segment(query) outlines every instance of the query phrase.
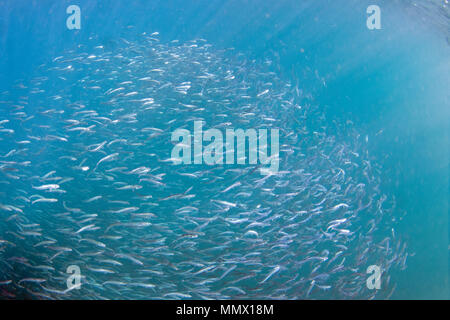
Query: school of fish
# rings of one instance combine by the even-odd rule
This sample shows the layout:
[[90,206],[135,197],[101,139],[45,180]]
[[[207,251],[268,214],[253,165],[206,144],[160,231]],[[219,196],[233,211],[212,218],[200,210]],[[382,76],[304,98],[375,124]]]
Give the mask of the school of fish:
[[[327,119],[311,95],[301,90],[301,83],[290,83],[279,76],[274,62],[251,60],[231,49],[217,49],[201,39],[163,43],[156,32],[132,40],[120,39],[104,43],[96,38],[36,68],[36,73],[0,95],[0,299],[358,299],[389,298],[395,290],[394,272],[406,268],[407,244],[396,236],[395,223],[400,218],[393,197],[382,192],[380,169],[367,150],[367,138],[358,132],[350,121],[343,123]],[[170,160],[172,147],[171,133],[178,128],[192,129],[196,120],[203,120],[207,128],[276,128],[280,130],[280,167],[277,173],[261,176],[258,165],[176,165]],[[369,265],[379,265],[383,271],[380,290],[370,290],[366,284]],[[67,285],[69,266],[79,266],[82,284],[76,289]]]

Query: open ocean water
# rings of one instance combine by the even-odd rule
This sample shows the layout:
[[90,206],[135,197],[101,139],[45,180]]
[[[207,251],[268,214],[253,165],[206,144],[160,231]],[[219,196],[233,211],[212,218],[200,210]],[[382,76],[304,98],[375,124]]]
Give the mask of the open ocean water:
[[[448,253],[449,133],[450,12],[447,1],[326,1],[171,1],[50,1],[0,0],[0,299],[448,299],[449,257]],[[173,134],[178,128],[194,134],[194,123],[201,120],[204,128],[225,133],[226,129],[279,129],[279,162],[276,170],[264,176],[262,163],[228,164],[173,164]],[[369,30],[366,24],[370,4],[380,7],[381,29]],[[67,29],[68,6],[80,7],[81,29]],[[378,288],[370,287],[371,266],[380,269]],[[74,273],[81,275],[79,288],[71,287]]]

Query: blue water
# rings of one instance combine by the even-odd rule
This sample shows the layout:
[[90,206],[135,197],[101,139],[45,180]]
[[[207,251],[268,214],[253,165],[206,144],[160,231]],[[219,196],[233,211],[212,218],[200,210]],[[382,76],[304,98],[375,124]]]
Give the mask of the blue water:
[[[355,131],[368,140],[366,146],[372,160],[381,168],[379,172],[382,192],[395,199],[395,238],[407,243],[409,254],[405,269],[390,273],[391,281],[397,283],[392,299],[448,299],[449,258],[448,251],[449,140],[448,135],[450,112],[449,90],[450,58],[450,23],[448,6],[442,1],[400,1],[109,1],[44,1],[2,0],[0,6],[0,89],[15,94],[15,86],[36,77],[45,75],[38,66],[45,64],[82,44],[89,44],[92,39],[113,48],[117,39],[125,39],[130,42],[138,41],[143,33],[159,32],[160,43],[167,43],[176,39],[182,42],[203,38],[217,50],[233,48],[235,52],[258,65],[270,60],[272,69],[282,81],[297,84],[312,103],[325,113],[327,123],[331,128],[333,123],[352,123]],[[67,30],[65,9],[72,4],[80,5],[82,15],[82,30]],[[366,26],[366,8],[375,2],[381,7],[382,30],[368,30]],[[8,150],[0,150],[0,154],[7,154]]]

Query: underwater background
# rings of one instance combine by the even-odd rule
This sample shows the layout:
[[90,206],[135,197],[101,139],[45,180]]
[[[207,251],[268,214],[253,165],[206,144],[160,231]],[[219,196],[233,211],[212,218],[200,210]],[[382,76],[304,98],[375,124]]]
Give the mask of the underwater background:
[[[448,254],[449,130],[450,15],[446,1],[170,1],[50,1],[0,0],[0,83],[2,116],[1,138],[0,233],[0,297],[9,298],[337,298],[448,299],[449,258]],[[267,186],[254,171],[228,177],[226,167],[211,173],[202,166],[182,174],[199,174],[207,180],[191,182],[177,176],[179,171],[158,160],[170,158],[170,132],[190,121],[195,112],[178,107],[177,102],[191,105],[195,98],[159,91],[164,80],[182,86],[181,74],[193,89],[204,84],[211,95],[197,114],[212,126],[222,124],[213,115],[224,113],[235,128],[242,127],[243,97],[238,84],[200,83],[187,77],[200,74],[191,61],[198,61],[202,71],[226,78],[228,70],[250,87],[251,108],[244,111],[266,116],[248,121],[249,127],[285,127],[279,141],[287,149],[295,144],[287,138],[297,134],[298,151],[280,153],[280,170],[289,172]],[[369,217],[357,219],[347,228],[355,233],[350,241],[340,233],[335,235],[348,252],[342,277],[330,275],[337,270],[330,261],[339,252],[317,230],[328,233],[332,218],[313,217],[307,226],[301,225],[314,206],[307,201],[322,191],[308,179],[303,182],[302,167],[318,179],[328,174],[328,165],[318,160],[314,145],[327,154],[342,145],[366,157],[346,174],[361,182],[368,165],[375,167],[369,190],[360,199],[357,191],[344,193],[345,186],[353,187],[353,182],[336,180],[343,190],[324,187],[358,211],[373,194],[374,204],[364,215],[376,214],[376,200],[387,198],[389,215],[377,222],[376,235],[364,238]],[[158,90],[153,91],[154,84],[134,88],[138,95],[148,89],[158,106],[147,113],[125,94],[112,101],[104,98],[131,74],[143,79],[150,69],[165,67],[155,62],[157,56],[170,64],[179,60],[180,66],[157,74]],[[104,116],[111,110],[103,102],[132,117],[122,117],[116,127],[100,122],[91,134],[69,131],[66,115],[81,122],[86,118],[76,118],[82,108],[65,108],[66,104],[82,104]],[[122,166],[127,173],[138,167],[160,168],[147,178],[164,177],[165,188],[140,183],[143,199],[136,200],[136,193],[122,194],[119,174],[108,181],[107,170]],[[158,231],[127,226],[128,215],[109,220],[106,212],[123,209],[108,202],[85,201],[98,195],[128,202],[130,207],[143,209],[137,201],[154,203],[142,211],[155,213],[156,220],[135,220],[159,226]],[[55,208],[52,203],[34,203],[35,186],[49,184],[43,177],[53,170],[64,178],[75,178],[60,187],[66,191]],[[389,266],[380,296],[364,288],[367,266],[380,261]],[[79,263],[86,274],[88,288],[64,293],[66,266]],[[257,221],[252,210],[259,210],[258,202],[268,209],[255,214],[275,222],[256,230],[264,242],[253,242],[248,225]],[[134,142],[119,150],[109,150],[90,159],[94,145],[122,138]],[[80,237],[84,219],[104,210],[90,243]],[[66,29],[66,8],[73,3],[81,8],[81,30]],[[381,7],[381,30],[368,30],[366,8],[373,3]],[[107,246],[102,262],[114,260],[125,272],[88,263],[100,259],[82,254]],[[197,202],[173,203],[165,200],[172,195],[193,193]],[[180,216],[195,215],[198,227],[211,215],[221,216],[201,230]],[[16,143],[48,133],[68,141],[37,139],[27,147]],[[82,168],[84,159],[90,173],[94,168],[105,169],[103,177],[96,171],[84,181],[83,170],[68,170],[78,165]],[[316,254],[326,266],[321,274],[311,261],[296,264]],[[117,231],[118,240],[100,238],[116,227],[113,223],[133,231]],[[223,242],[233,256],[211,253]],[[64,71],[68,64],[58,65],[60,60],[69,61],[80,73],[70,74]],[[157,137],[151,148],[138,145],[152,133]],[[300,193],[302,204],[290,196],[304,186],[314,194]],[[99,159],[118,152],[120,165]],[[187,242],[181,238],[190,228],[200,232]],[[242,189],[221,193],[238,180]],[[153,270],[135,278],[135,267]],[[150,260],[159,249],[166,253],[160,260]],[[261,95],[269,82],[274,96]],[[239,191],[244,194],[257,190],[250,198],[236,198]],[[253,243],[262,257],[255,259],[251,252]],[[77,158],[73,165],[66,165],[64,156]],[[337,219],[347,219],[347,213],[336,210]],[[365,263],[357,266],[345,265],[351,259]],[[79,80],[102,89],[88,90]],[[55,250],[56,243],[35,245],[53,239],[60,240]],[[27,231],[38,223],[38,235]],[[232,238],[244,236],[243,243],[233,243]],[[216,205],[221,200],[242,205]],[[292,110],[284,101],[305,109]],[[248,226],[231,219],[243,219],[243,212]],[[121,180],[133,186],[128,174]],[[181,125],[166,126],[173,118]],[[42,114],[50,109],[67,112]],[[83,62],[95,53],[92,64]],[[133,290],[122,283],[133,281]],[[155,232],[162,237],[149,237],[149,232]],[[32,124],[23,120],[33,114]],[[337,169],[344,157],[334,161]],[[53,80],[64,76],[64,84]],[[112,60],[119,54],[125,61]],[[224,181],[215,182],[214,177],[223,177]],[[60,227],[64,233],[51,233]],[[152,245],[151,251],[140,240]],[[187,88],[175,87],[179,93]],[[256,276],[241,280],[247,274]],[[34,98],[40,89],[43,95]],[[197,264],[188,265],[189,258]],[[186,44],[196,44],[191,50]]]

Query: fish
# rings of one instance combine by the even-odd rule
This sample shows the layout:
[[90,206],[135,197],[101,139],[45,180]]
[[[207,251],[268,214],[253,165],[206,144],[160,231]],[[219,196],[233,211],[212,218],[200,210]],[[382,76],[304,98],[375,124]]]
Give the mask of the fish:
[[281,267],[279,266],[277,266],[264,278],[265,279],[260,282],[261,284],[265,282],[270,278],[276,273],[279,272]]
[[40,190],[49,190],[58,189],[61,187],[57,184],[47,184],[49,185],[33,186],[32,187],[33,189]]
[[33,204],[41,202],[45,202],[50,203],[58,202],[58,199],[56,198],[46,198],[42,197],[40,198],[35,200],[31,202]]

